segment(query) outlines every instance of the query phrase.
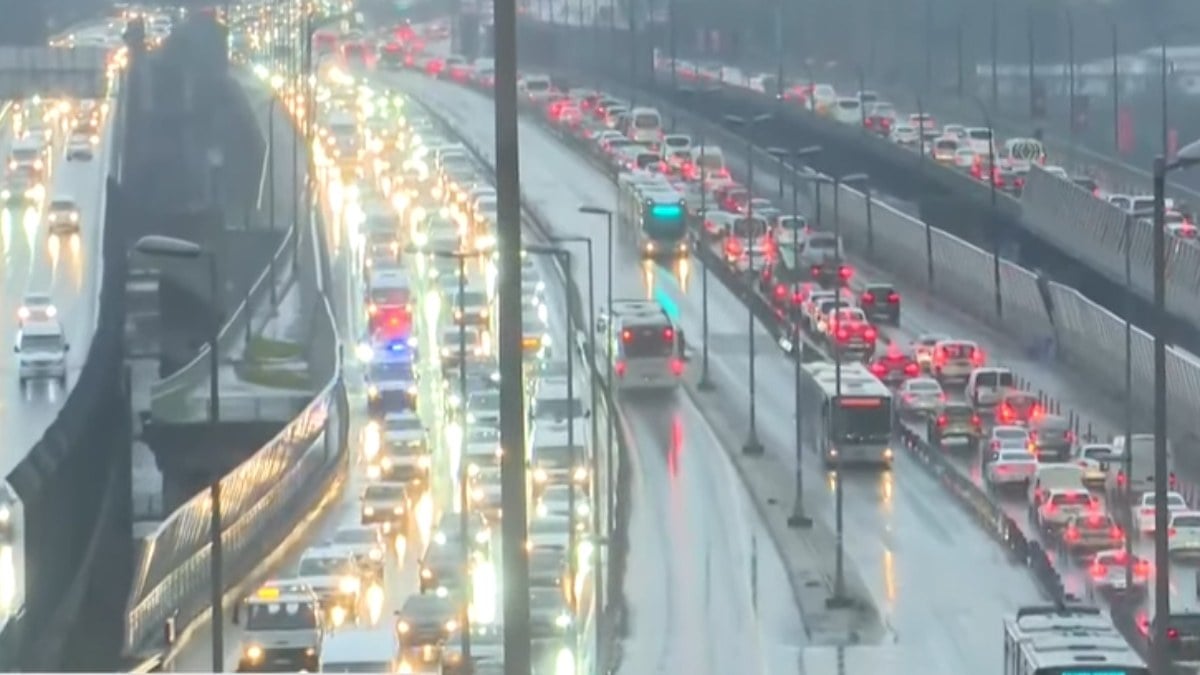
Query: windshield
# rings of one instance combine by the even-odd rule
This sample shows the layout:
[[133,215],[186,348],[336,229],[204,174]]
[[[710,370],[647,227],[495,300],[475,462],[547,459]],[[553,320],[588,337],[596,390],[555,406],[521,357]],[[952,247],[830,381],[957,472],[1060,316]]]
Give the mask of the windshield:
[[637,129],[650,130],[659,128],[660,124],[660,120],[657,113],[639,113],[634,119],[634,125]]
[[473,410],[498,410],[501,404],[499,392],[489,391],[470,395],[468,399],[468,409]]
[[467,442],[471,444],[499,442],[500,437],[498,429],[487,427],[473,426],[470,430]]
[[1001,441],[1012,440],[1018,440],[1025,441],[1028,437],[1028,433],[1022,429],[1010,429],[998,428],[993,430],[993,437]]
[[768,226],[766,220],[759,218],[739,218],[734,221],[731,233],[735,236],[742,238],[751,237],[762,237],[768,230]]
[[300,630],[316,630],[317,622],[315,607],[310,603],[287,603],[285,604],[252,604],[247,607],[245,627],[246,631],[277,631]]
[[941,388],[938,383],[931,381],[911,381],[909,385],[909,390],[916,393],[927,394],[941,393]]
[[697,157],[697,164],[701,167],[708,170],[718,171],[724,169],[723,156],[719,153],[707,152]]
[[334,535],[334,543],[343,544],[373,544],[377,542],[377,535],[373,530],[365,529],[340,530]]
[[352,122],[334,122],[331,126],[331,132],[336,136],[342,137],[345,136],[353,136],[357,133],[356,125]]
[[388,418],[386,424],[387,431],[392,432],[398,432],[418,430],[423,430],[423,425],[420,419],[414,415]]
[[967,131],[967,135],[971,140],[980,141],[989,141],[993,137],[989,129],[973,129]]
[[838,107],[843,110],[857,110],[860,106],[860,102],[856,99],[843,99],[838,102]]
[[562,445],[538,446],[533,449],[535,461],[542,465],[552,468],[568,468],[572,466],[572,458],[581,456],[585,451],[582,447]]
[[13,158],[18,161],[25,162],[35,160],[39,157],[40,151],[32,148],[16,148],[18,149],[13,149],[11,153]]
[[346,565],[347,561],[343,559],[332,557],[315,557],[302,560],[298,572],[299,576],[304,577],[330,576],[339,573]]
[[535,409],[536,419],[551,420],[565,420],[572,416],[581,417],[584,411],[581,400],[577,398],[573,401],[565,398],[540,398],[536,400]]
[[835,235],[827,234],[815,234],[809,237],[806,247],[818,253],[829,255],[837,252],[837,239]]
[[335,662],[337,663],[324,662],[321,666],[321,672],[362,673],[383,673],[392,672],[392,664],[389,662],[373,662],[366,661],[362,662]]
[[1000,460],[1004,462],[1029,462],[1036,461],[1036,459],[1030,452],[1022,452],[1006,451],[1000,454]]
[[402,500],[406,497],[404,487],[400,485],[380,484],[373,484],[368,487],[363,495],[365,499],[373,501],[397,501]]
[[476,307],[486,304],[486,293],[479,291],[467,291],[460,295],[456,294],[453,303],[454,306]]
[[1090,495],[1079,492],[1073,492],[1071,493],[1064,493],[1054,494],[1051,498],[1051,503],[1057,506],[1074,506],[1087,505],[1090,501]]
[[840,440],[853,442],[884,441],[890,438],[892,430],[892,416],[890,400],[883,398],[857,398],[843,401],[836,411],[832,436]]
[[1172,519],[1171,524],[1172,527],[1183,528],[1200,528],[1200,515],[1192,515],[1179,515]]
[[399,380],[408,381],[413,379],[413,363],[410,361],[385,361],[371,363],[370,372],[371,378],[380,381],[395,381]]
[[950,139],[944,139],[936,142],[935,147],[936,151],[951,152],[957,150],[957,141]]
[[658,156],[652,153],[639,153],[637,156],[635,161],[638,168],[643,169],[656,165],[661,160]]
[[549,90],[550,84],[548,80],[540,79],[528,79],[525,84],[527,92],[544,92]]
[[690,141],[688,138],[680,137],[673,137],[669,136],[664,139],[664,144],[673,149],[687,149],[690,145]]
[[58,352],[62,350],[63,342],[61,336],[24,336],[21,342],[21,349],[26,352]]

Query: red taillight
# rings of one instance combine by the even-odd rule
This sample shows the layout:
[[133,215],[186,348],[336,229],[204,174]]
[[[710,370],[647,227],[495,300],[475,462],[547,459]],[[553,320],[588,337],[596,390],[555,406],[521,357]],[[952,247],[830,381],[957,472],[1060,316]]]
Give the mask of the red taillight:
[[981,417],[977,414],[972,415],[972,425],[976,427],[981,426],[982,422]]
[[1117,480],[1118,486],[1122,487],[1126,484],[1127,478],[1123,471],[1119,471],[1117,475]]
[[670,367],[671,371],[674,376],[682,376],[684,369],[684,363],[681,359],[673,358],[670,362]]
[[1174,628],[1168,628],[1167,633],[1167,638],[1173,640],[1179,638],[1179,631]]
[[1169,485],[1172,490],[1176,488],[1178,483],[1178,479],[1175,473],[1172,472],[1169,476]]
[[877,338],[877,331],[872,327],[867,327],[864,332],[863,336],[866,341],[871,342],[875,341]]
[[948,424],[948,419],[946,415],[940,415],[937,419],[937,425],[940,427],[946,427]]
[[986,357],[982,350],[978,348],[972,349],[971,361],[974,367],[982,367],[986,361]]
[[1105,578],[1108,572],[1106,566],[1097,562],[1091,566],[1091,572],[1093,577],[1099,579]]
[[886,375],[889,369],[881,363],[875,362],[870,367],[871,372],[878,377],[882,377]]
[[1123,537],[1123,533],[1121,529],[1117,526],[1113,526],[1110,530],[1110,537],[1113,539],[1120,539]]
[[861,297],[861,301],[866,304],[874,304],[876,299],[875,296],[872,292],[864,292]]
[[843,342],[849,340],[849,332],[843,328],[839,328],[836,332],[836,336],[837,340]]
[[814,265],[811,269],[811,274],[814,279],[818,279],[821,275],[822,271],[821,267]]
[[919,375],[920,371],[919,366],[915,363],[907,363],[904,368],[904,375],[911,377],[915,377]]
[[1067,541],[1071,542],[1078,541],[1080,537],[1080,534],[1077,528],[1072,526],[1065,531],[1064,537]]
[[631,330],[626,329],[622,331],[621,337],[624,343],[628,343],[632,342],[634,336]]
[[887,298],[887,302],[890,304],[898,304],[900,301],[900,295],[895,292],[890,292]]
[[627,365],[625,361],[618,361],[614,363],[614,370],[617,376],[622,377],[626,374]]
[[853,275],[853,269],[848,266],[841,266],[838,271],[839,276],[842,281],[848,281]]
[[786,298],[788,290],[785,284],[776,284],[773,290],[773,294],[776,300],[782,300]]
[[1001,446],[1000,442],[997,440],[993,440],[991,444],[991,448],[994,450],[999,450]]
[[1176,535],[1177,531],[1176,528],[1172,527],[1168,529],[1168,535],[1172,537]]
[[674,329],[670,328],[664,328],[662,335],[664,341],[669,343],[674,341],[675,337],[675,333]]
[[795,291],[792,296],[792,300],[793,304],[798,305],[802,304],[805,300],[805,293],[802,291]]

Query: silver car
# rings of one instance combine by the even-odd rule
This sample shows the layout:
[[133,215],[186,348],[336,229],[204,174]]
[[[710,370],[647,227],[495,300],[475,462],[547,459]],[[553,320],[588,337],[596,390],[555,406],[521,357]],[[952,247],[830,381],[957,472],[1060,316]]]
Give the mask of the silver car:
[[933,378],[925,377],[918,377],[906,381],[900,388],[900,410],[903,414],[918,415],[927,415],[938,411],[947,399],[939,382]]

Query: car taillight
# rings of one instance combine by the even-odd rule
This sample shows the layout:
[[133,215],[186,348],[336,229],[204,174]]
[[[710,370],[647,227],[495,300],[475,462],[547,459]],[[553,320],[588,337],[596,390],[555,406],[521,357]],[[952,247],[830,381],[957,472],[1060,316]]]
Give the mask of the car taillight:
[[973,426],[979,427],[982,423],[982,420],[978,414],[973,414],[971,422]]
[[920,371],[919,366],[915,363],[907,363],[904,368],[904,374],[910,377],[914,377],[918,376]]
[[1150,566],[1149,562],[1144,560],[1139,560],[1135,566],[1135,573],[1139,576],[1148,576],[1150,572]]
[[874,294],[871,292],[864,292],[861,297],[861,302],[865,304],[874,304],[876,299]]
[[805,299],[805,295],[803,291],[795,291],[792,295],[792,301],[794,305],[799,305],[803,303]]
[[773,290],[773,294],[776,300],[782,300],[786,298],[788,290],[785,284],[780,283],[775,285]]
[[684,362],[680,359],[674,358],[670,360],[670,367],[671,371],[674,376],[682,376],[684,369]]
[[627,365],[625,361],[618,361],[614,363],[614,370],[618,377],[622,377],[626,374]]
[[626,329],[622,331],[621,337],[623,342],[627,344],[633,342],[633,334],[631,330]]
[[900,295],[895,292],[890,292],[887,298],[887,302],[890,304],[898,304],[900,301]]
[[1000,442],[997,440],[993,440],[991,443],[991,448],[994,450],[999,450],[1000,446]]
[[1176,528],[1172,527],[1168,529],[1168,536],[1172,536],[1171,537],[1175,536],[1177,532]]
[[1106,577],[1108,572],[1107,570],[1107,566],[1096,562],[1091,567],[1091,572],[1093,577],[1098,579]]
[[843,328],[839,328],[836,332],[836,337],[838,341],[845,341],[849,339],[849,332]]
[[1123,533],[1121,529],[1117,526],[1113,526],[1110,530],[1110,537],[1113,539],[1120,539],[1123,537]]
[[1117,475],[1117,480],[1118,486],[1122,487],[1126,484],[1127,478],[1123,471],[1119,471]]
[[853,275],[853,269],[848,266],[841,266],[838,271],[839,276],[842,281],[846,281],[850,280]]
[[974,367],[982,367],[986,361],[985,355],[981,349],[976,348],[972,351],[971,360]]
[[870,368],[871,372],[878,377],[882,377],[886,375],[888,370],[887,367],[880,363],[876,362],[871,365]]
[[1167,628],[1167,635],[1168,639],[1172,639],[1173,640],[1179,638],[1179,631],[1174,628]]
[[877,331],[872,327],[867,327],[863,334],[864,339],[869,342],[874,342],[877,338]]
[[811,267],[811,274],[814,279],[821,277],[822,270],[820,266],[815,265]]
[[1065,531],[1064,538],[1068,541],[1076,541],[1080,538],[1080,534],[1077,528],[1072,526]]
[[940,415],[937,419],[937,427],[946,427],[948,424],[948,419],[946,415]]
[[663,330],[662,335],[663,341],[669,343],[673,343],[675,337],[675,333],[674,329],[668,327]]

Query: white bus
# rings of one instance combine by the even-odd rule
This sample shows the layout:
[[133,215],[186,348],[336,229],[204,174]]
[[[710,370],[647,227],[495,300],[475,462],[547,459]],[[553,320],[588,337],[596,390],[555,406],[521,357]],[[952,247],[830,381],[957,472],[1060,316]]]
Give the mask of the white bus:
[[643,257],[678,256],[687,255],[689,250],[687,217],[688,213],[685,199],[663,176],[643,171],[635,171],[620,175],[618,182],[618,217],[622,227],[635,232]]
[[597,329],[602,335],[611,328],[612,343],[608,346],[612,355],[615,381],[619,390],[677,389],[681,383],[685,368],[683,357],[684,342],[681,332],[665,310],[656,302],[645,300],[619,299],[612,302],[613,316],[600,316]]
[[826,466],[869,464],[889,468],[893,458],[892,441],[895,421],[891,391],[860,362],[842,362],[839,386],[838,366],[831,362],[818,361],[802,365],[801,391],[803,404],[801,412],[805,443],[820,453]]
[[1149,675],[1150,671],[1145,662],[1116,629],[1107,613],[1095,607],[1077,606],[1033,606],[1020,608],[1015,615],[1004,620],[1004,675]]

